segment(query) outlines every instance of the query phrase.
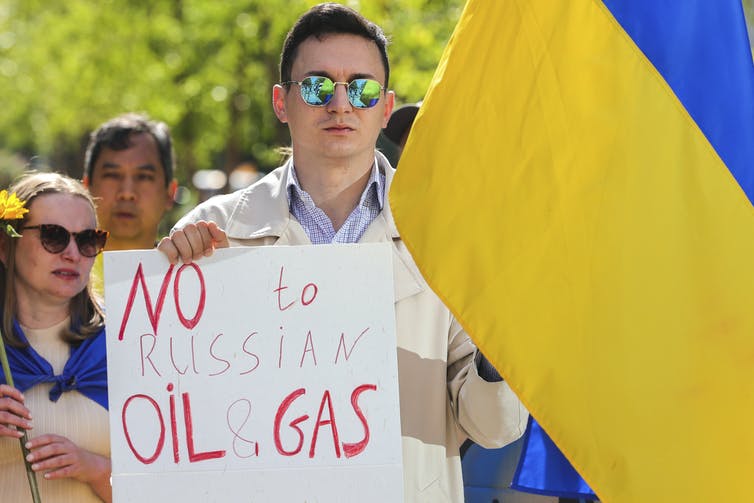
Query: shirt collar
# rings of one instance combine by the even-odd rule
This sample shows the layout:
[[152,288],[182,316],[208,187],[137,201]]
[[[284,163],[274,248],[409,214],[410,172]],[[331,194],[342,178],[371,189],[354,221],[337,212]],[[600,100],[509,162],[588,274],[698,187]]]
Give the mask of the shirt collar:
[[[364,205],[368,198],[376,198],[380,210],[384,208],[385,188],[385,177],[381,176],[376,157],[371,168],[370,177],[359,201],[359,205]],[[300,186],[295,169],[295,163],[291,161],[291,168],[288,172],[288,176],[286,182],[286,187],[289,198],[289,209],[293,205],[295,197],[302,202],[306,207],[310,209],[315,206],[311,196]]]

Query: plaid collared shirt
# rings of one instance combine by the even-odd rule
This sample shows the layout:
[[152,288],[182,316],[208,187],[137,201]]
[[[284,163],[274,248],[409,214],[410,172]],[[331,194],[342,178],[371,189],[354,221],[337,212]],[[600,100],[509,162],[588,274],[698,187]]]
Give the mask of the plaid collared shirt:
[[295,166],[290,170],[286,185],[289,197],[289,208],[291,213],[300,223],[313,244],[350,243],[357,243],[368,227],[382,209],[384,204],[384,189],[386,182],[384,174],[380,173],[376,161],[372,166],[371,174],[366,187],[360,198],[359,203],[348,217],[340,229],[336,232],[329,217],[319,208],[315,204],[310,195],[301,188],[295,172]]

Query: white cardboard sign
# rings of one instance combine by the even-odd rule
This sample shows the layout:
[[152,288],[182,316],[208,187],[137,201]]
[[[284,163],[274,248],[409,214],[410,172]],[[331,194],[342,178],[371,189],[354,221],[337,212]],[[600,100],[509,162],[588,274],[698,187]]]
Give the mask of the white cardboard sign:
[[223,249],[192,264],[171,266],[162,253],[155,251],[107,252],[104,257],[106,288],[108,370],[114,501],[118,502],[170,501],[181,502],[400,502],[403,498],[401,447],[391,252],[388,244]]

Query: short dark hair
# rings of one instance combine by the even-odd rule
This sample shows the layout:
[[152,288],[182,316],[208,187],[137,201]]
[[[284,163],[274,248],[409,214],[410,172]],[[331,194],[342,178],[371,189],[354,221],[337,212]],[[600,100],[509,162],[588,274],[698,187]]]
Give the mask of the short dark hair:
[[385,73],[384,87],[388,87],[389,75],[389,64],[387,52],[388,39],[380,27],[349,7],[335,3],[324,3],[315,6],[301,16],[288,33],[284,42],[280,63],[280,82],[287,82],[291,80],[291,69],[299,46],[311,36],[321,40],[324,36],[332,34],[351,34],[363,37],[374,42],[380,53]]
[[150,120],[145,114],[127,113],[108,120],[91,133],[85,156],[84,173],[91,181],[93,175],[94,167],[103,148],[109,148],[116,151],[128,149],[132,146],[130,138],[132,134],[149,133],[155,140],[165,176],[165,185],[169,185],[173,178],[174,168],[174,155],[171,136],[167,125],[163,122]]

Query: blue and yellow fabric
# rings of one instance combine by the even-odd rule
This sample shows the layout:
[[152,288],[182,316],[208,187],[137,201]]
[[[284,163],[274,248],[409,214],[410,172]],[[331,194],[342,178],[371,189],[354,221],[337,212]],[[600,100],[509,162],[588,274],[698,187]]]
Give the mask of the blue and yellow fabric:
[[754,386],[751,376],[754,347],[754,71],[741,0],[652,1],[648,0],[469,0],[441,61],[403,153],[390,198],[398,229],[425,277],[522,400],[542,428],[603,502],[750,501],[749,477],[754,460]]

